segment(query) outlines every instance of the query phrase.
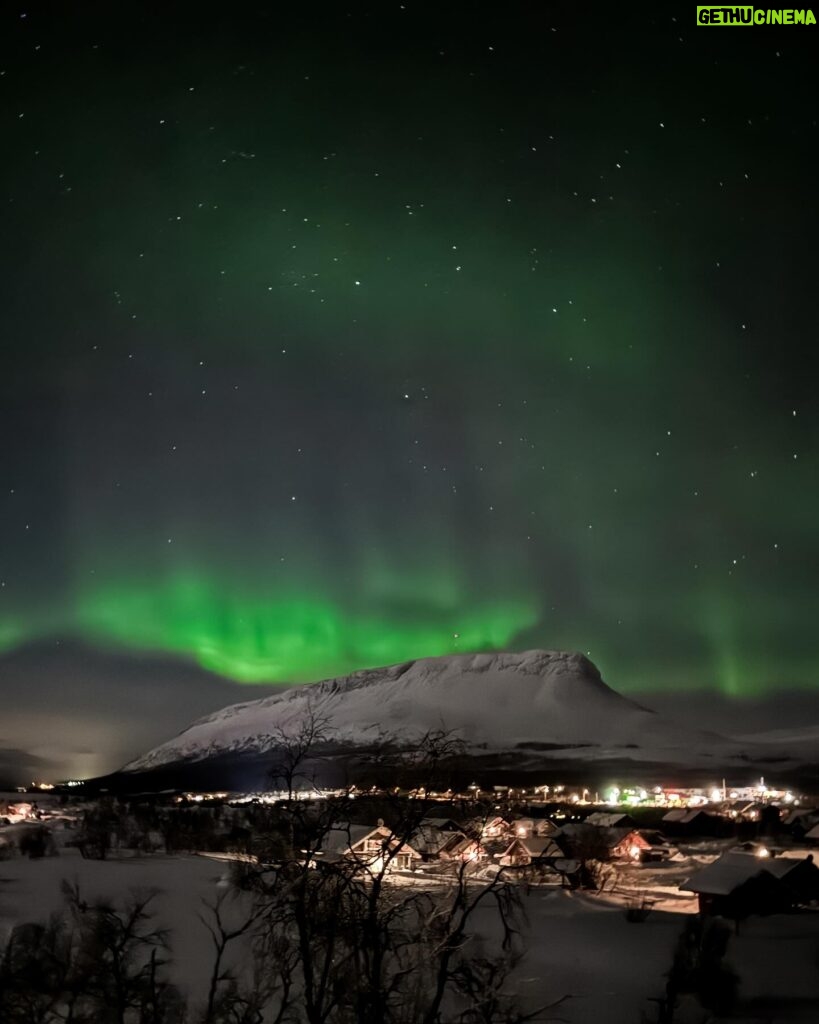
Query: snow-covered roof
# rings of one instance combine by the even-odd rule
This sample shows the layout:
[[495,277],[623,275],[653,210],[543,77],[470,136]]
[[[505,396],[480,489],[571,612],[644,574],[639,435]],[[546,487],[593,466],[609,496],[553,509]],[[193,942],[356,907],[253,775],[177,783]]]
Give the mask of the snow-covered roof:
[[677,808],[669,811],[661,818],[664,822],[684,824],[688,824],[696,820],[698,816],[702,815],[706,817],[710,816],[700,808]]
[[738,887],[756,876],[764,874],[782,880],[804,860],[795,858],[767,858],[748,853],[730,852],[723,855],[711,864],[703,867],[680,885],[681,890],[690,891],[712,895],[728,895]]
[[510,845],[509,850],[517,844],[524,848],[529,855],[534,859],[544,857],[563,857],[563,852],[550,837],[540,837],[535,836],[527,838],[521,837],[516,838]]
[[461,827],[457,822],[450,818],[436,817],[425,817],[421,823],[421,827],[432,827],[444,831],[461,831]]
[[431,819],[425,819],[413,834],[410,840],[412,846],[420,852],[431,854],[439,853],[454,837],[463,836],[460,830],[443,829],[431,823]]
[[680,890],[717,895],[728,895],[740,885],[762,872],[763,868],[762,859],[747,853],[726,853],[715,861],[696,872],[680,885]]
[[594,812],[585,819],[585,823],[599,827],[610,828],[630,822],[631,820],[628,814],[620,812]]
[[331,853],[341,853],[345,852],[370,835],[379,830],[380,826],[366,825],[355,825],[351,824],[343,827],[331,828],[327,833],[322,842],[322,850]]
[[790,810],[784,819],[783,824],[787,826],[799,823],[805,823],[815,818],[819,817],[819,811],[814,808],[796,808]]
[[632,834],[639,838],[639,834],[636,829],[630,826],[616,828],[608,828],[602,830],[602,839],[607,848],[611,849],[623,842],[626,838]]

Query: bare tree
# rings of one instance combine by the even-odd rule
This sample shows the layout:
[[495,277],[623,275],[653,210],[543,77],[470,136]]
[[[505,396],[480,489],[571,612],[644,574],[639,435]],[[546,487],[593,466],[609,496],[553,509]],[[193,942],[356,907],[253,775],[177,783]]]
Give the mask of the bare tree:
[[305,712],[293,727],[279,726],[274,733],[274,758],[270,770],[270,778],[274,789],[279,789],[286,793],[288,801],[292,801],[298,792],[299,783],[315,781],[309,770],[310,763],[316,759],[323,744],[327,741],[329,721],[327,717],[316,712],[312,702],[308,699]]
[[14,929],[0,959],[0,1019],[5,1024],[182,1024],[185,1012],[181,998],[165,975],[167,934],[154,926],[149,906],[154,894],[133,894],[120,905],[102,902],[88,905],[76,885],[62,884],[67,913],[53,915],[47,924],[24,924]]
[[[288,940],[297,952],[288,993],[305,1024],[463,1024],[533,1020],[545,1011],[522,1013],[502,986],[524,951],[519,931],[523,913],[517,888],[509,884],[501,871],[487,881],[475,877],[473,865],[463,861],[449,877],[421,886],[404,882],[394,867],[432,805],[428,800],[396,798],[385,801],[390,820],[376,833],[368,855],[354,856],[351,849],[328,858],[325,844],[331,832],[337,833],[351,807],[344,800],[327,800],[318,810],[289,799],[281,812],[290,818],[292,855],[274,863],[239,868],[239,885],[253,893],[263,930],[272,949]],[[459,740],[442,730],[425,736],[411,748],[379,749],[379,759],[411,780],[416,793],[428,793],[440,787],[442,778],[462,748]],[[478,957],[477,911],[492,906],[500,923],[500,936],[494,941],[485,937]],[[295,769],[310,759],[310,743],[299,741],[288,765]]]
[[[264,1019],[273,1024],[283,1021],[290,1007],[290,993],[295,955],[288,943],[279,942],[275,947],[270,944],[270,933],[260,928],[259,907],[243,898],[245,894],[225,891],[213,902],[204,901],[205,912],[198,915],[212,938],[213,958],[205,1007],[201,1017],[202,1024],[260,1024]],[[237,946],[236,958],[245,969],[243,977],[228,963],[229,952]],[[265,1011],[276,998],[279,1011],[265,1018]],[[250,954],[248,971],[248,946]]]
[[98,1003],[109,1011],[108,1015],[114,1024],[126,1024],[133,1011],[138,1011],[143,1021],[161,1020],[169,990],[162,979],[161,970],[168,962],[168,932],[154,924],[150,906],[157,895],[157,891],[135,891],[119,906],[109,901],[99,901],[90,906],[82,897],[78,885],[64,882],[62,889],[71,915],[81,937],[81,956],[91,970],[91,992]]

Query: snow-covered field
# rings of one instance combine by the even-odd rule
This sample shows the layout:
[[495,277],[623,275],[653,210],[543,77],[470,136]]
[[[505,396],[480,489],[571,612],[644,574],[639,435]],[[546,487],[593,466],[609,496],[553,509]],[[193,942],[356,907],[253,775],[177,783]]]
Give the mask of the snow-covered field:
[[[653,913],[644,924],[629,924],[618,902],[554,890],[533,888],[524,898],[527,916],[527,953],[515,979],[522,997],[531,1005],[570,995],[571,999],[561,1007],[559,1016],[573,1024],[635,1024],[646,999],[662,990],[662,973],[667,969],[683,919],[678,913]],[[224,888],[227,864],[207,857],[189,856],[133,858],[105,861],[83,860],[74,849],[64,849],[59,857],[31,861],[19,857],[0,863],[0,932],[4,938],[13,925],[22,921],[44,919],[61,906],[60,880],[78,881],[87,898],[119,896],[134,888],[159,890],[155,905],[159,923],[171,929],[174,979],[197,1000],[201,998],[211,960],[208,935],[197,915],[202,909],[202,898],[213,900]],[[490,935],[497,925],[489,907],[478,918],[480,932]]]
[[208,935],[196,914],[202,910],[202,897],[212,900],[222,891],[218,884],[228,870],[227,866],[206,858],[193,856],[160,856],[105,860],[84,860],[76,850],[67,848],[57,857],[34,860],[18,857],[0,863],[0,935],[4,940],[11,926],[24,921],[43,920],[62,907],[61,881],[78,882],[88,903],[97,898],[120,899],[133,889],[158,889],[154,907],[159,924],[171,930],[175,980],[194,994],[202,991],[210,959]]
[[[644,890],[658,902],[644,923],[629,923],[624,915],[625,895],[599,896],[533,887],[524,894],[527,953],[515,975],[515,986],[527,1006],[533,1007],[568,996],[554,1016],[571,1024],[638,1024],[641,1010],[652,1011],[648,1000],[662,993],[676,942],[694,902],[676,891],[677,882],[694,861],[688,858],[683,864],[637,868],[620,876],[620,887]],[[205,856],[152,856],[97,861],[83,860],[74,849],[64,849],[60,856],[36,861],[17,857],[0,863],[0,939],[18,922],[42,919],[61,907],[60,880],[77,881],[87,898],[123,896],[131,889],[158,889],[155,905],[158,923],[170,929],[173,954],[173,978],[196,1003],[201,1001],[211,960],[208,936],[199,918],[203,899],[213,900],[226,889],[227,863]],[[794,994],[788,1017],[771,1013],[770,1020],[809,1021],[819,1020],[819,978],[815,969],[819,950],[819,920],[819,916],[750,919],[732,941],[729,957],[740,973],[742,997],[762,1001],[773,992]],[[493,909],[486,907],[476,917],[477,930],[488,937],[498,927]]]

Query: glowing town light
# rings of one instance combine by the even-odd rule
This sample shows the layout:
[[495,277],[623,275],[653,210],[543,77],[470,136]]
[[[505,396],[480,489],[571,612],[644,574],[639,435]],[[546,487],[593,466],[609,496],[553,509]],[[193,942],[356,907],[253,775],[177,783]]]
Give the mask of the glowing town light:
[[620,795],[620,789],[616,786],[611,788],[608,792],[607,797],[607,803],[614,804],[618,802]]
[[640,859],[641,853],[641,848],[635,844],[629,848],[629,854],[632,859],[636,861]]
[[710,800],[714,803],[721,802],[722,798],[722,791],[717,788],[713,788],[710,793]]
[[759,847],[756,851],[756,856],[760,858],[766,858],[770,856],[770,851],[765,847]]

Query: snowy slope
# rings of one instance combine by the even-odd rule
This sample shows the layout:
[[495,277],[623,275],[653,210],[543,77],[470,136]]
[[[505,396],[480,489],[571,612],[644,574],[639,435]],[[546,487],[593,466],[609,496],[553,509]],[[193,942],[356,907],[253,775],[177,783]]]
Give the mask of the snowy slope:
[[499,653],[432,658],[371,670],[292,689],[261,700],[234,705],[195,722],[180,735],[127,765],[126,771],[146,770],[181,761],[199,761],[218,754],[263,751],[274,746],[280,730],[292,730],[310,708],[329,723],[328,733],[334,740],[357,746],[369,744],[384,734],[409,739],[433,728],[455,730],[470,747],[494,751],[553,744],[567,745],[560,755],[589,757],[624,756],[641,759],[665,759],[693,765],[714,756],[715,749],[728,754],[738,752],[738,746],[715,735],[682,728],[616,693],[604,683],[593,663],[579,653],[534,650],[521,653]]
[[806,762],[816,762],[819,758],[819,725],[787,729],[777,729],[734,737],[737,741],[748,746],[762,746],[783,756]]

